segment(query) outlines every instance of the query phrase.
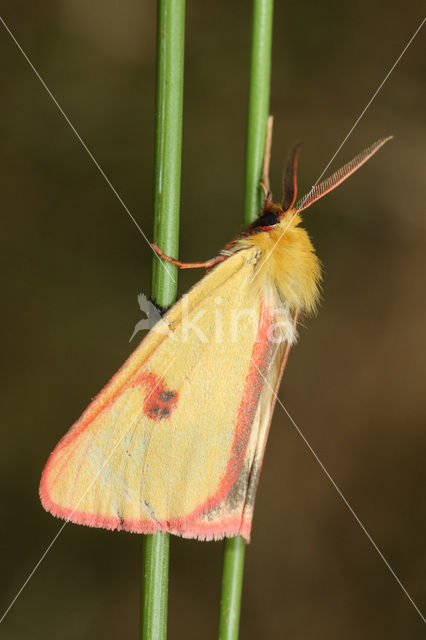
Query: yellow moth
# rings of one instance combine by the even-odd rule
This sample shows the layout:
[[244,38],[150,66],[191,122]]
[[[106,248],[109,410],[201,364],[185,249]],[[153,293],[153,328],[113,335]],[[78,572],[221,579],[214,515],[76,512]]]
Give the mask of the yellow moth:
[[250,536],[254,499],[276,396],[290,348],[296,339],[296,320],[299,314],[312,312],[316,306],[320,281],[320,264],[307,233],[301,226],[301,212],[338,185],[370,158],[389,138],[378,141],[296,202],[298,147],[294,150],[285,174],[283,203],[274,204],[268,192],[260,217],[211,261],[186,265],[169,258],[153,245],[160,256],[182,267],[209,267],[207,274],[165,314],[53,450],[42,474],[40,493],[43,506],[54,515],[73,522],[97,527],[143,533],[168,532],[190,538],[213,539],[241,535],[248,541]]

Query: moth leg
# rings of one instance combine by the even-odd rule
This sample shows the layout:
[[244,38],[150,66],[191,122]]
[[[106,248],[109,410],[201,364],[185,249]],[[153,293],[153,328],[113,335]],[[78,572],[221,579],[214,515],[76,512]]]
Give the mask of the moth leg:
[[185,263],[167,256],[156,244],[152,243],[150,245],[157,255],[168,262],[177,266],[182,269],[199,268],[209,268],[221,261],[224,260],[225,256],[221,255],[204,262]]

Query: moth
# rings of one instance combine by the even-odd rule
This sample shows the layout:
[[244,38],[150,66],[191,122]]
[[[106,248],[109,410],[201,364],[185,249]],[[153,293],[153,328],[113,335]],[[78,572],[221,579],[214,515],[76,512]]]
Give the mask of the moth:
[[370,158],[389,138],[382,138],[297,201],[297,171],[299,146],[292,153],[284,177],[284,195],[281,204],[275,204],[267,191],[264,206],[257,220],[227,245],[219,255],[204,263],[185,264],[168,257],[153,245],[159,256],[181,267],[207,267],[207,274],[163,316],[54,449],[43,471],[40,488],[41,501],[46,510],[66,520],[85,525],[141,533],[168,532],[185,537],[208,540],[240,535],[249,542],[256,489],[276,397],[290,349],[297,337],[296,325],[299,315],[316,310],[322,271],[309,236],[302,226],[301,213],[340,184]]

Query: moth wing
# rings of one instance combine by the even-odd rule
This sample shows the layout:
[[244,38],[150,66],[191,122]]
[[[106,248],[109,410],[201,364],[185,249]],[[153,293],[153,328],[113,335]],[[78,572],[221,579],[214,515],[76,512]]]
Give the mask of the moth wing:
[[[90,405],[53,451],[43,472],[40,489],[42,504],[53,514],[81,524],[146,533],[162,530],[190,537],[208,538],[234,534],[236,529],[235,510],[225,512],[206,528],[202,519],[225,501],[239,475],[247,452],[254,441],[251,435],[252,425],[262,422],[259,405],[263,384],[262,375],[267,375],[272,355],[268,335],[272,320],[271,313],[253,288],[252,281],[255,258],[255,250],[249,249],[234,254],[209,273],[165,315],[159,326],[150,332],[123,366]],[[216,320],[222,316],[235,325],[222,328]]]
[[222,502],[210,511],[204,514],[193,526],[200,532],[204,532],[206,538],[216,537],[215,532],[219,530],[225,530],[224,535],[229,536],[241,535],[249,542],[251,529],[255,497],[264,455],[270,425],[280,383],[285,368],[291,345],[288,341],[282,340],[275,347],[267,370],[261,373],[261,383],[262,387],[256,413],[252,424],[243,462],[238,475],[231,489]]

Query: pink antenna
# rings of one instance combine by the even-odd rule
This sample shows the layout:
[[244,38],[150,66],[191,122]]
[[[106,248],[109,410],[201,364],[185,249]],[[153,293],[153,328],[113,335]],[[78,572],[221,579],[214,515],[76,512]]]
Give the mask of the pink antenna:
[[285,172],[284,177],[282,209],[284,214],[293,207],[295,201],[297,196],[297,179],[298,159],[301,148],[301,143],[296,143],[290,155]]
[[310,206],[315,202],[336,188],[340,184],[356,171],[383,146],[389,140],[394,136],[389,137],[380,139],[372,145],[364,150],[353,159],[319,184],[315,186],[302,198],[298,201],[294,207],[294,212],[300,212]]

